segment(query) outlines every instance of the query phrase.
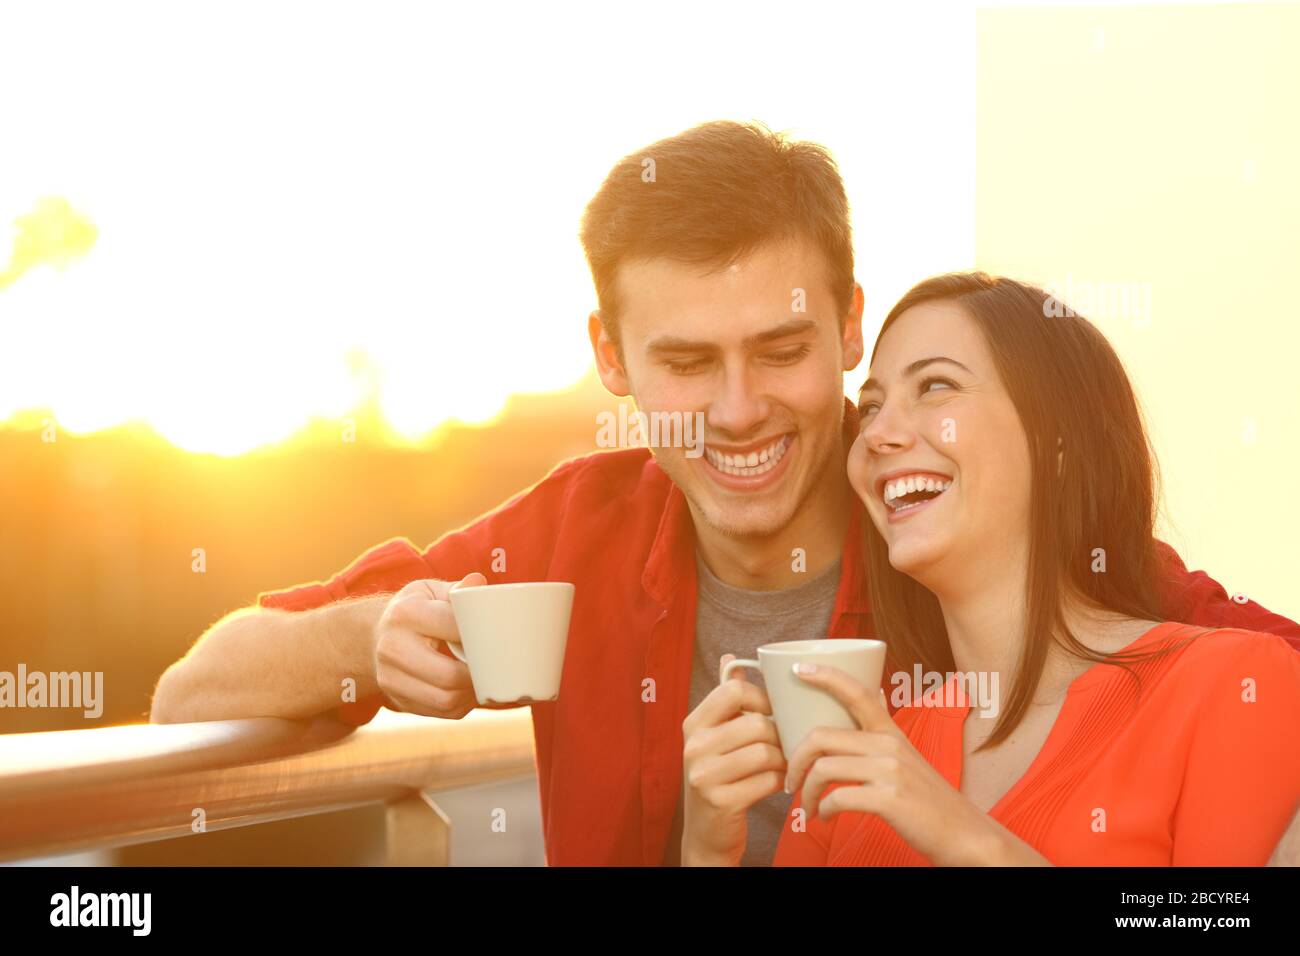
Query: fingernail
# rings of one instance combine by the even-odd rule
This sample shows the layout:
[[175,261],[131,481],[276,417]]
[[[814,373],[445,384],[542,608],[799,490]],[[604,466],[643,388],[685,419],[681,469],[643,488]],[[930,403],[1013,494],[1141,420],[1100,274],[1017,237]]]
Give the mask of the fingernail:
[[817,665],[809,662],[798,662],[793,665],[794,674],[811,674],[817,672]]
[[787,795],[792,793],[789,777],[787,776],[784,782],[784,791]]

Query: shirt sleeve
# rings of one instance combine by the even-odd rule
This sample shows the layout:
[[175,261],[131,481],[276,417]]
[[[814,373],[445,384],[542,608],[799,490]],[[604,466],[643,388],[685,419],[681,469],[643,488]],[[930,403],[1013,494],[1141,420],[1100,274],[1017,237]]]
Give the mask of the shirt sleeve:
[[[455,581],[474,571],[483,572],[491,584],[545,579],[574,476],[584,459],[576,459],[559,465],[545,479],[464,527],[444,535],[422,552],[406,538],[394,538],[368,550],[327,580],[259,594],[258,606],[294,611],[309,610],[347,599],[381,593],[395,593],[412,581],[426,578]],[[382,706],[398,709],[380,692],[352,702],[342,703],[335,711],[339,720],[356,727],[369,722]],[[444,646],[438,652],[451,656]]]
[[1270,611],[1241,595],[1230,597],[1224,588],[1204,571],[1189,571],[1176,551],[1165,542],[1156,541],[1163,566],[1164,576],[1162,593],[1166,619],[1213,628],[1237,628],[1268,633],[1279,636],[1295,650],[1300,651],[1300,624]]
[[1294,735],[1300,723],[1300,658],[1280,639],[1268,634],[1244,634],[1243,651],[1230,656],[1226,664],[1217,659],[1203,686],[1180,796],[1173,823],[1173,866],[1264,866],[1294,816],[1300,796],[1300,754]]
[[[433,576],[421,554],[409,540],[401,538],[390,540],[367,551],[327,580],[278,591],[259,593],[257,604],[262,607],[293,611],[310,610],[353,597],[397,591],[411,581]],[[342,703],[335,711],[339,720],[353,726],[360,726],[371,721],[382,705],[391,705],[380,692],[353,702]]]

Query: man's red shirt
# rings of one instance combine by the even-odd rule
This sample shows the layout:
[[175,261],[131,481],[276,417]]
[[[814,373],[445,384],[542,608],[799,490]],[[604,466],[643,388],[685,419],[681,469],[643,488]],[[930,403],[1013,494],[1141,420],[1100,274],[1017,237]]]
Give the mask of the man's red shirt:
[[[327,581],[259,595],[259,605],[301,611],[352,597],[397,591],[416,578],[457,580],[476,570],[490,582],[571,581],[576,589],[559,699],[531,704],[547,862],[551,865],[659,865],[663,860],[681,784],[683,738],[694,646],[697,591],[693,522],[684,496],[643,448],[593,454],[563,463],[536,485],[463,528],[446,534],[422,552],[405,538],[392,539],[368,551]],[[1203,572],[1188,572],[1174,550],[1160,545],[1169,563],[1166,619],[1210,626],[1231,626],[1274,633],[1300,649],[1300,626],[1251,602],[1238,603]],[[865,513],[857,499],[844,541],[840,582],[828,630],[829,637],[873,637],[860,532]],[[357,726],[368,722],[385,701],[377,694],[338,709],[340,718]],[[845,436],[851,440],[857,429],[856,412],[846,401]],[[493,573],[494,558],[504,556],[505,570]]]

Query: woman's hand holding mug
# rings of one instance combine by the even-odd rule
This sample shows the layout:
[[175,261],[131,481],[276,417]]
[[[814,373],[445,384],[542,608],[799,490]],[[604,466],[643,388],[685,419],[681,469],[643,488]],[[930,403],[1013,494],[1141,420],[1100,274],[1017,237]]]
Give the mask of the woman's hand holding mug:
[[976,806],[925,760],[890,716],[880,696],[835,667],[799,664],[794,671],[808,683],[831,693],[852,715],[859,729],[816,728],[796,748],[790,757],[787,791],[801,789],[800,807],[825,819],[845,811],[877,814],[917,851],[936,865],[1050,865],[1049,861]]

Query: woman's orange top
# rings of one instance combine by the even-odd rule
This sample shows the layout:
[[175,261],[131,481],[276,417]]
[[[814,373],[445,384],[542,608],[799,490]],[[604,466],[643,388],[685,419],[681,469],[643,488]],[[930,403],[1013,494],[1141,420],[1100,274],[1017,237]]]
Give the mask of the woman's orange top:
[[[990,815],[1058,866],[1264,865],[1294,816],[1300,796],[1300,655],[1279,636],[1235,629],[1205,630],[1171,622],[1154,626],[1126,649],[1154,650],[1203,631],[1186,645],[1156,659],[1128,665],[1141,679],[1140,695],[1132,678],[1118,665],[1096,664],[1074,680],[1041,750],[1025,773],[990,811]],[[930,864],[876,814],[840,813],[823,822],[812,812],[798,828],[795,800],[772,865],[894,866]],[[960,787],[963,758],[963,724],[969,709],[956,676],[924,698],[924,705],[901,707],[893,717],[915,748],[956,788]]]

